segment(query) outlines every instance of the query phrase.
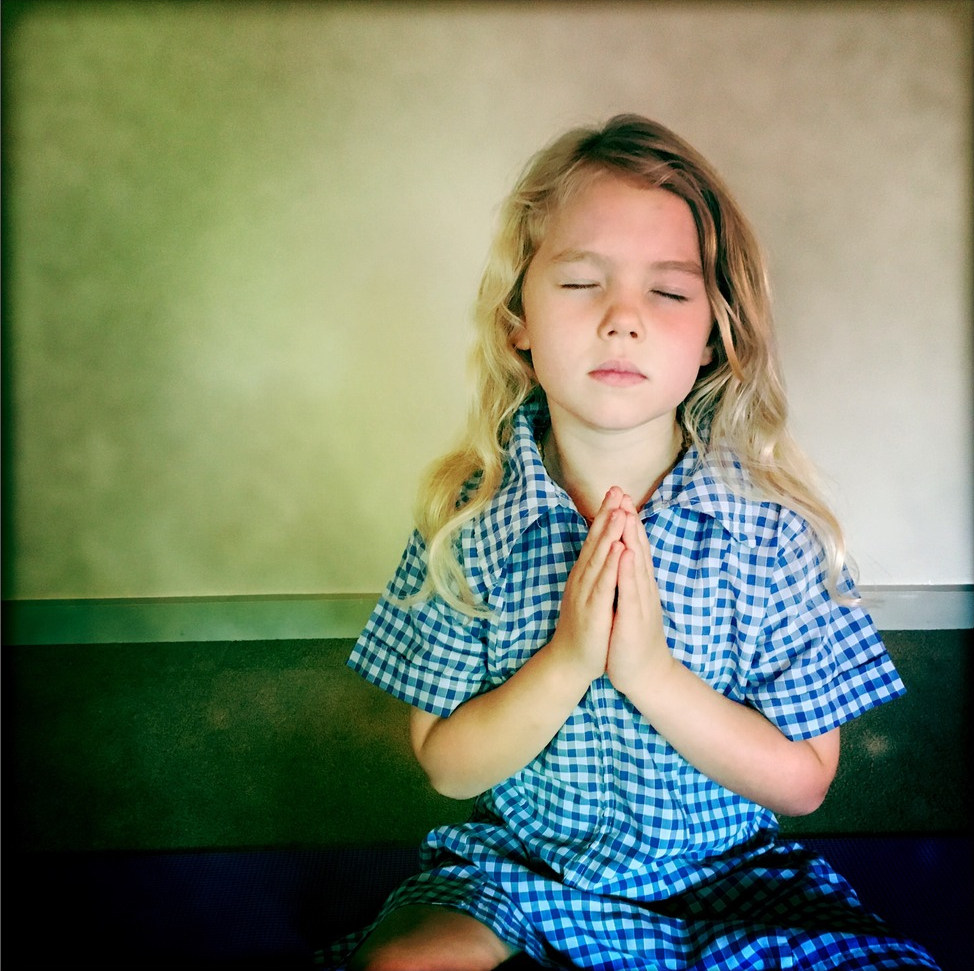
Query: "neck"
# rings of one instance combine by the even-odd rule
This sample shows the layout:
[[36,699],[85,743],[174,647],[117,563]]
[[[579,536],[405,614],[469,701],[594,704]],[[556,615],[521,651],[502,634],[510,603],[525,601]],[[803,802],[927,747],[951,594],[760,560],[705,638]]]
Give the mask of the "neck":
[[588,434],[560,427],[554,418],[542,442],[542,454],[547,471],[554,481],[566,490],[585,519],[591,523],[610,487],[617,486],[631,497],[637,509],[643,506],[678,460],[683,450],[683,433],[675,419],[645,428],[607,434],[602,432]]

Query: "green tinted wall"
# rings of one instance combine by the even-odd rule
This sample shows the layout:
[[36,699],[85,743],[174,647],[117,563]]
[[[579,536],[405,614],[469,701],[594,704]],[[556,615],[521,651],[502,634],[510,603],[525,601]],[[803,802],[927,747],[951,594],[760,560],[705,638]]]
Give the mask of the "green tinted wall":
[[[3,4],[4,383],[5,503],[13,502],[5,531],[4,596],[20,599],[180,597],[379,592],[394,567],[408,531],[419,471],[453,441],[466,412],[469,317],[499,202],[530,153],[565,128],[633,110],[658,118],[694,141],[725,175],[768,249],[796,433],[827,474],[866,584],[971,583],[970,182],[971,40],[969,3],[913,2],[499,3],[245,2],[56,2]],[[916,470],[928,470],[918,502]]]

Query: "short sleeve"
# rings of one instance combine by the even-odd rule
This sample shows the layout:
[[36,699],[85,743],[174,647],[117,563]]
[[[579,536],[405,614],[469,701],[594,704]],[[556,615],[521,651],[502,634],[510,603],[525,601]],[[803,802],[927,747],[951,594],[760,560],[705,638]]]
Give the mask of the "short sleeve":
[[[869,615],[860,607],[837,604],[828,592],[821,548],[805,521],[798,521],[782,545],[770,591],[767,621],[748,673],[747,700],[792,739],[805,739],[826,733],[870,709],[905,694],[905,689]],[[855,596],[855,587],[847,571],[843,571],[841,592]]]
[[487,685],[486,648],[482,630],[483,622],[454,610],[437,597],[411,602],[423,585],[426,573],[424,543],[415,531],[405,550],[397,570],[366,624],[347,662],[349,667],[371,683],[409,704],[445,718],[465,700],[483,691]]

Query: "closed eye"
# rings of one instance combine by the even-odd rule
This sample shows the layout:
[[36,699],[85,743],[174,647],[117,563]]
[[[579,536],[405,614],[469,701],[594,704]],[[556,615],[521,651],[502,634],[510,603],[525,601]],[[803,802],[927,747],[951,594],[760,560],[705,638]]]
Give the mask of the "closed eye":
[[678,302],[686,302],[689,298],[682,294],[659,290],[654,290],[653,293],[666,299]]
[[580,283],[573,282],[561,284],[561,289],[579,290],[596,288],[599,285],[595,283]]

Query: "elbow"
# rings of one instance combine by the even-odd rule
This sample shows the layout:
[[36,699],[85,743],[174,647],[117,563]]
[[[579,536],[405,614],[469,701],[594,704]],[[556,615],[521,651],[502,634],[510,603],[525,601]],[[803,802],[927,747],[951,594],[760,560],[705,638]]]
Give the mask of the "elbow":
[[809,815],[819,809],[827,796],[837,771],[839,755],[839,733],[837,728],[828,734],[809,740],[790,743],[786,764],[791,768],[778,777],[790,780],[783,791],[780,805],[772,808],[781,815],[797,817]]
[[814,771],[800,774],[782,795],[778,807],[772,807],[776,813],[786,816],[797,817],[810,815],[820,808],[827,796],[835,773],[834,767],[816,766]]
[[423,747],[415,752],[417,760],[424,772],[430,785],[439,795],[459,801],[473,798],[481,794],[483,788],[477,788],[473,782],[461,771],[457,771],[457,766],[449,764],[442,764]]
[[787,795],[776,810],[778,814],[791,817],[798,817],[810,815],[820,808],[829,792],[829,784],[822,785],[806,786],[798,787]]
[[447,758],[442,750],[427,736],[421,739],[413,738],[414,755],[430,785],[439,795],[456,800],[467,800],[480,794],[483,789],[478,789],[453,759]]
[[481,794],[481,791],[467,783],[462,779],[454,778],[447,774],[439,774],[432,772],[424,767],[427,778],[431,786],[439,795],[459,801],[471,799]]

